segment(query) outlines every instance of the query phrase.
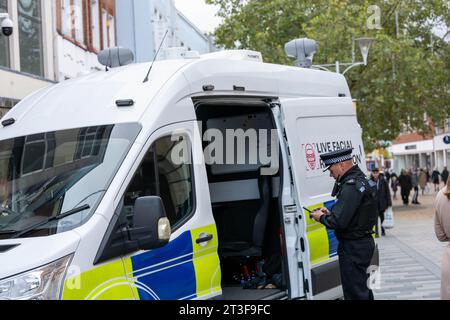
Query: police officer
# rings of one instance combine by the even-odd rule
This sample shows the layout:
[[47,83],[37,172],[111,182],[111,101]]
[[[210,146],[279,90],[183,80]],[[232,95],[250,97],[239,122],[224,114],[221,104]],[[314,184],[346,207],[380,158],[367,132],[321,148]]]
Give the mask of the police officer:
[[373,229],[377,222],[378,215],[376,183],[369,181],[357,165],[353,165],[352,156],[352,149],[345,149],[321,155],[322,161],[330,172],[330,176],[336,180],[332,195],[337,197],[337,201],[332,208],[331,212],[324,208],[317,209],[311,214],[311,218],[334,230],[339,243],[338,250],[341,278],[345,300],[374,300],[373,294],[368,285],[368,269],[375,250],[375,244],[373,238]]

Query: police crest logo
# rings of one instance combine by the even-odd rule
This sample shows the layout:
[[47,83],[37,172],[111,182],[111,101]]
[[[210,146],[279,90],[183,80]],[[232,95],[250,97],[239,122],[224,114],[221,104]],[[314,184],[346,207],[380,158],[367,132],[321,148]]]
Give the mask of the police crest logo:
[[311,144],[307,144],[305,149],[306,159],[307,162],[310,169],[313,170],[316,168],[316,158],[315,151],[312,145]]

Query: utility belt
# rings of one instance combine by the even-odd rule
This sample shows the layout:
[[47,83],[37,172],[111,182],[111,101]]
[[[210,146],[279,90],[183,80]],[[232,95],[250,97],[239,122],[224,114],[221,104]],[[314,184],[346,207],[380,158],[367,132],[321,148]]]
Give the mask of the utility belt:
[[335,232],[336,236],[339,241],[344,240],[358,240],[363,239],[372,238],[375,233],[372,229],[371,231],[356,231],[341,233]]

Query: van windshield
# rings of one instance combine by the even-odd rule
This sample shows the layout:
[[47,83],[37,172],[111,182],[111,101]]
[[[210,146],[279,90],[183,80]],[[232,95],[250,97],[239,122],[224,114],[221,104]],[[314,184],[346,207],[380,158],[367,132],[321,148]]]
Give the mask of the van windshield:
[[[0,239],[7,239],[28,229],[33,229],[23,237],[46,236],[67,231],[79,226],[88,220],[93,213],[142,127],[138,124],[118,124],[88,127],[37,134],[0,141]],[[87,208],[62,219],[56,219],[42,225],[49,218],[83,207]]]

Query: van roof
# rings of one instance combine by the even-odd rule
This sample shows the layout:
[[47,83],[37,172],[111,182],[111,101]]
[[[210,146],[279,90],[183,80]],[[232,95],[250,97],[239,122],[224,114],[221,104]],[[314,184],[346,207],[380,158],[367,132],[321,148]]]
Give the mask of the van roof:
[[[222,54],[209,54],[196,59],[158,61],[154,63],[148,82],[143,81],[152,63],[134,64],[104,71],[100,71],[78,78],[66,81],[41,90],[27,97],[12,109],[3,119],[15,118],[16,124],[0,129],[0,139],[37,133],[97,125],[133,122],[139,122],[149,108],[162,108],[158,101],[170,100],[175,102],[183,98],[210,95],[238,95],[287,98],[298,97],[337,97],[342,94],[350,98],[350,92],[344,77],[340,74],[238,59],[227,51]],[[132,99],[136,104],[131,107],[117,107],[116,100]],[[204,93],[203,86],[214,85],[214,91]],[[243,87],[245,91],[236,91],[234,86]]]

